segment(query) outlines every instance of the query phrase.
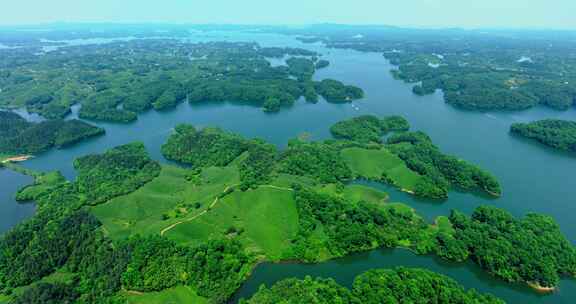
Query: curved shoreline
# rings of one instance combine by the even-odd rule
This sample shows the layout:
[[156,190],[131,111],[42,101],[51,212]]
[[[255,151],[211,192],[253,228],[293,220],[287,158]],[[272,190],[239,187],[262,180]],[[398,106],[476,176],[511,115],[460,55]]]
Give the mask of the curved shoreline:
[[557,288],[555,286],[551,287],[547,287],[539,285],[538,283],[532,282],[526,282],[531,288],[539,292],[544,293],[551,293],[555,291],[556,291]]
[[413,195],[415,195],[415,191],[409,190],[410,189],[400,188],[400,191]]
[[33,155],[22,155],[18,156],[8,157],[4,159],[2,159],[1,163],[21,162],[22,162],[34,157]]

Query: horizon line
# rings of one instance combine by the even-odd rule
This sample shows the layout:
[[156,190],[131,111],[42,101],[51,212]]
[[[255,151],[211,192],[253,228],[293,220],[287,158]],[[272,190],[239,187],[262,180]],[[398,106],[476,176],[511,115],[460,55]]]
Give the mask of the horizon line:
[[103,20],[79,20],[75,21],[61,20],[53,21],[33,23],[0,23],[0,28],[5,27],[35,27],[39,26],[70,25],[158,25],[198,26],[245,26],[292,27],[307,27],[321,25],[350,26],[351,27],[384,27],[401,29],[456,30],[454,29],[471,31],[478,30],[529,30],[552,31],[576,31],[576,28],[560,27],[532,26],[473,26],[441,25],[401,25],[370,23],[351,23],[329,22],[301,23],[231,23],[214,22],[216,23],[204,22],[170,21],[155,20],[153,21],[131,21],[127,20],[123,21]]

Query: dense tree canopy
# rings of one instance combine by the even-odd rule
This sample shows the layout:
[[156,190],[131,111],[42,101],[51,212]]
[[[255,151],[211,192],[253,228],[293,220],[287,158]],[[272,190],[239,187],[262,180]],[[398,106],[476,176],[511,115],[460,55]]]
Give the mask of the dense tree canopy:
[[24,291],[25,292],[12,303],[17,304],[72,304],[78,297],[78,293],[74,291],[74,289],[63,284],[39,283]]
[[[215,166],[225,166],[237,159],[241,160],[238,164],[240,175],[244,188],[255,186],[267,182],[274,169],[277,157],[277,150],[275,146],[256,139],[250,140],[218,128],[205,128],[197,131],[193,125],[177,125],[174,133],[162,147],[162,153],[168,159],[190,165],[195,168]],[[247,157],[241,157],[244,153]]]
[[276,146],[264,142],[259,140],[252,140],[248,146],[247,150],[248,156],[243,160],[239,166],[240,178],[243,183],[243,187],[251,187],[269,182],[271,180],[271,176],[275,168],[278,157],[278,152]]
[[364,94],[363,90],[357,87],[349,85],[345,85],[341,82],[336,80],[329,79],[325,79],[320,82],[316,83],[315,88],[316,92],[323,97],[326,101],[334,103],[338,103],[349,102],[354,100],[363,98]]
[[222,303],[237,289],[248,274],[250,269],[251,258],[245,254],[241,245],[237,242],[228,240],[216,241],[210,241],[194,248],[181,246],[162,237],[151,237],[146,239],[137,239],[129,241],[132,248],[132,257],[122,277],[123,286],[131,290],[146,291],[158,291],[178,285],[189,285],[195,288],[201,295],[211,299],[216,303]]
[[59,148],[76,143],[90,137],[100,135],[105,133],[104,129],[99,128],[78,120],[51,120],[38,123],[29,122],[15,113],[11,112],[0,111],[0,153],[5,154],[33,154],[45,151],[51,148],[55,147]]
[[[384,208],[363,202],[355,203],[333,196],[319,193],[306,189],[301,189],[294,192],[299,215],[299,231],[294,251],[297,258],[307,261],[318,261],[328,258],[342,256],[354,252],[366,250],[381,246],[388,247],[398,246],[400,240],[408,240],[415,245],[428,241],[425,233],[427,226],[411,209],[398,206],[388,206]],[[426,251],[431,249],[422,244],[419,250]]]
[[292,57],[286,61],[288,68],[289,73],[298,79],[302,81],[310,80],[315,72],[316,67],[313,61],[309,59],[305,58],[297,57]]
[[90,204],[99,204],[112,198],[119,195],[129,193],[137,189],[157,176],[160,172],[160,165],[156,162],[150,159],[142,143],[133,143],[114,148],[102,154],[95,154],[82,157],[75,160],[74,166],[78,171],[78,175],[76,183],[79,191],[84,194]]
[[476,189],[484,191],[492,195],[498,196],[502,193],[498,180],[489,173],[476,166],[452,156],[444,154],[433,144],[428,136],[421,132],[407,132],[405,133],[394,134],[387,139],[387,148],[404,160],[409,168],[417,172],[425,177],[416,188],[416,194],[420,196],[436,198],[446,197],[450,186],[470,190]]
[[542,120],[528,123],[515,123],[511,125],[511,132],[527,138],[534,139],[543,144],[560,150],[576,152],[576,122],[563,120],[551,119]]
[[359,27],[324,25],[303,29],[277,30],[303,36],[299,40],[308,43],[324,42],[330,48],[354,49],[365,52],[381,52],[396,68],[391,71],[395,78],[413,84],[412,93],[419,95],[433,94],[438,89],[442,90],[446,102],[457,107],[480,111],[511,110],[523,110],[538,105],[542,105],[560,110],[568,110],[576,104],[576,58],[573,54],[575,43],[571,32],[557,32],[553,35],[543,35],[538,31],[509,31],[504,35],[498,31],[487,31],[479,30],[457,31],[450,29],[424,30],[420,29]]
[[[538,59],[544,62],[538,65],[532,62],[518,62],[506,55],[499,54],[481,45],[477,45],[476,52],[469,54],[470,49],[456,44],[450,51],[455,53],[449,56],[437,57],[422,50],[411,49],[405,53],[396,53],[386,52],[385,56],[399,66],[395,73],[396,77],[408,82],[422,82],[413,87],[413,92],[418,95],[432,94],[437,89],[443,89],[446,103],[465,109],[486,111],[495,110],[522,110],[541,104],[560,110],[567,110],[573,105],[576,94],[576,89],[572,83],[568,81],[567,75],[559,73],[555,69],[558,54],[544,54]],[[518,53],[518,58],[522,57],[524,52],[533,47],[529,41],[521,41],[527,45],[510,47],[510,52]],[[529,50],[528,52],[540,52],[540,50]],[[478,40],[472,43],[478,44]]]
[[[384,147],[400,157],[407,167],[423,176],[415,187],[416,195],[435,198],[445,198],[450,188],[455,187],[466,190],[482,190],[494,195],[499,195],[501,191],[498,181],[486,171],[455,157],[443,154],[424,132],[406,132],[409,128],[409,123],[401,116],[391,116],[380,119],[369,114],[336,123],[330,129],[335,138],[348,140],[335,140],[323,142],[308,142],[298,139],[292,140],[284,151],[278,153],[274,147],[259,140],[248,140],[238,135],[215,128],[206,128],[199,130],[189,125],[179,125],[162,148],[163,155],[168,159],[178,161],[199,168],[213,166],[225,166],[237,160],[244,189],[265,183],[275,172],[308,177],[322,183],[346,182],[354,177],[349,166],[342,157],[340,150],[350,146],[366,146],[371,149]],[[390,131],[397,131],[387,138],[387,145],[381,145],[381,136]]]
[[381,269],[371,270],[356,277],[353,284],[353,294],[357,296],[360,302],[366,304],[393,303],[434,303],[438,304],[443,303],[504,303],[503,301],[489,294],[481,294],[474,290],[466,290],[454,280],[446,276],[422,269],[414,269],[399,267],[394,269]]
[[239,136],[222,130],[218,128],[204,128],[198,131],[192,125],[177,125],[174,134],[171,135],[168,140],[162,147],[162,153],[168,159],[178,161],[195,167],[216,166],[226,166],[246,150],[246,140]]
[[70,257],[82,255],[85,251],[86,242],[96,240],[93,233],[100,225],[99,221],[90,213],[85,210],[82,206],[98,204],[117,196],[132,192],[158,175],[160,167],[157,163],[150,160],[142,144],[134,143],[112,149],[103,154],[86,156],[76,160],[75,165],[79,172],[77,180],[71,183],[60,179],[51,184],[49,191],[40,192],[34,195],[38,208],[36,215],[5,234],[0,240],[0,289],[7,290],[32,283],[51,273],[66,264]]
[[126,98],[124,93],[114,89],[107,89],[95,93],[87,98],[85,103],[82,106],[79,112],[79,117],[83,119],[118,122],[125,123],[133,121],[137,119],[136,113],[121,109],[120,106]]
[[338,149],[332,145],[324,143],[314,142],[307,142],[296,140],[289,144],[289,146],[281,155],[279,166],[279,171],[285,173],[295,175],[311,177],[321,182],[326,183],[345,181],[352,177],[351,171],[345,163],[339,153]]
[[90,214],[84,211],[76,211],[66,215],[61,214],[62,210],[56,207],[52,207],[44,209],[32,219],[19,225],[13,230],[4,235],[0,241],[0,289],[8,293],[12,288],[27,285],[36,281],[62,267],[73,252],[81,247],[80,245],[99,224],[97,220]]
[[[330,101],[341,102],[362,97],[362,90],[334,80],[319,82],[311,81],[317,68],[326,67],[326,61],[318,61],[319,54],[313,51],[295,48],[262,48],[257,43],[228,42],[191,43],[176,39],[144,39],[103,44],[67,46],[61,51],[42,52],[42,56],[37,56],[37,48],[24,46],[17,51],[4,50],[0,62],[0,106],[23,107],[48,118],[64,118],[70,111],[71,105],[80,104],[79,116],[84,119],[109,121],[125,123],[137,120],[137,114],[152,108],[159,110],[172,108],[187,99],[190,103],[219,102],[229,102],[246,104],[260,107],[267,112],[276,112],[291,105],[303,95],[308,101],[318,100],[318,92]],[[267,58],[287,58],[286,65],[272,66]]]
[[549,217],[536,214],[529,214],[522,219],[516,219],[502,209],[486,206],[481,206],[476,209],[470,217],[454,210],[449,217],[454,229],[453,236],[442,236],[439,243],[439,254],[444,257],[455,260],[463,260],[469,257],[481,267],[491,273],[505,280],[512,282],[529,282],[546,287],[553,287],[557,285],[561,275],[572,274],[576,272],[576,250],[562,234],[557,224]]
[[369,304],[392,303],[426,303],[435,304],[460,303],[495,304],[505,302],[489,294],[481,294],[473,290],[466,290],[455,281],[448,277],[427,270],[398,267],[394,269],[376,269],[368,271],[357,276],[354,281],[352,290],[348,289],[337,284],[334,280],[318,278],[314,279],[307,277],[302,280],[293,278],[280,281],[269,288],[263,286],[249,299],[240,302],[244,304],[267,304],[278,303],[289,304],[304,303],[327,304],[357,304],[364,303]]
[[380,119],[372,115],[361,115],[348,120],[339,121],[330,128],[332,135],[336,138],[345,139],[364,143],[371,142],[380,142],[383,135],[390,131],[407,131],[409,128],[409,123],[403,117],[397,116],[391,116]]
[[297,304],[301,303],[320,304],[358,304],[360,303],[350,290],[341,286],[331,279],[324,279],[307,277],[301,280],[293,278],[280,281],[269,288],[263,286],[249,299],[240,301],[241,304]]

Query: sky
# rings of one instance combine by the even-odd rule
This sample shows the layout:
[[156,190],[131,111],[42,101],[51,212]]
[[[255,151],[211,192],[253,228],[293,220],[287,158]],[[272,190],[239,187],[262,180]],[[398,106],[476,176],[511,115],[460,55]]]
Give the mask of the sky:
[[321,23],[376,24],[417,27],[509,28],[551,28],[576,29],[576,0],[284,0],[145,0],[0,0],[0,25],[45,23],[58,21],[79,22],[151,22],[213,24],[306,24]]

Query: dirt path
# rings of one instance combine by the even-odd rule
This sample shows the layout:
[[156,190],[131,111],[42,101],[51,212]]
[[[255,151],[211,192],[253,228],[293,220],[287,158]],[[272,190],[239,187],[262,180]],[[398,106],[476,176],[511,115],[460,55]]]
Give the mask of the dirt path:
[[[161,237],[162,236],[167,232],[179,225],[188,222],[192,221],[207,213],[207,211],[211,209],[217,204],[219,200],[219,196],[217,196],[207,209],[204,210],[198,214],[192,217],[175,223],[163,229],[160,233]],[[231,188],[235,186],[234,184],[233,186],[229,186],[225,188],[222,192],[222,193],[226,193]]]
[[288,188],[282,187],[271,185],[262,185],[259,187],[263,187],[275,189],[289,191],[295,191],[291,188]]
[[[161,236],[164,236],[164,234],[179,225],[188,222],[192,221],[202,216],[207,213],[207,211],[213,208],[219,201],[219,196],[217,196],[208,208],[204,210],[198,214],[190,218],[185,219],[175,223],[163,229],[160,233]],[[293,189],[289,188],[280,187],[271,185],[262,185],[259,187],[264,187],[288,191],[293,191]],[[238,185],[233,185],[225,188],[222,192],[222,193],[226,193],[228,191],[233,187],[237,186]]]
[[102,232],[107,236],[111,235],[110,234],[109,232],[103,224],[102,227]]

